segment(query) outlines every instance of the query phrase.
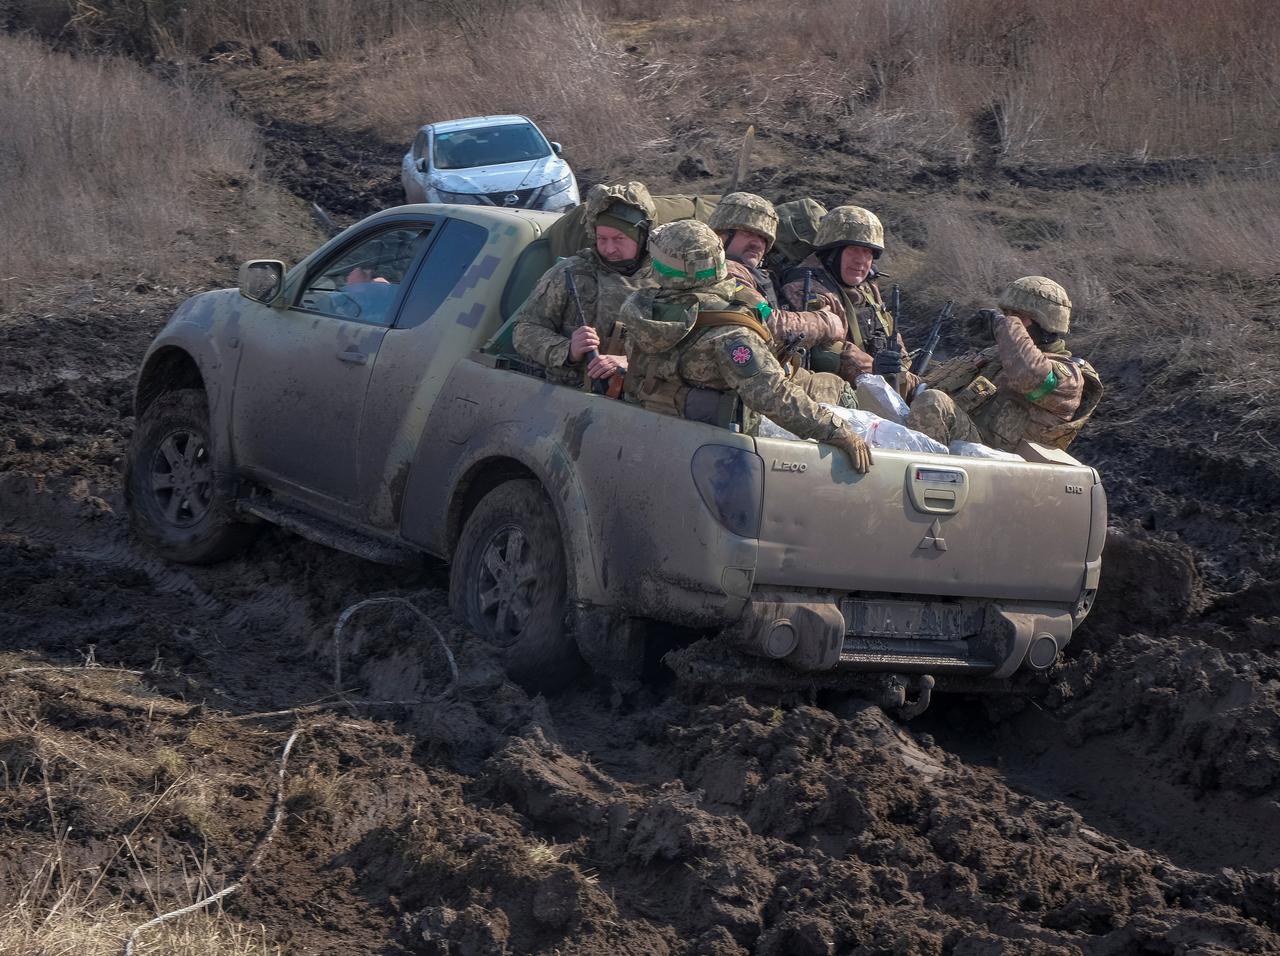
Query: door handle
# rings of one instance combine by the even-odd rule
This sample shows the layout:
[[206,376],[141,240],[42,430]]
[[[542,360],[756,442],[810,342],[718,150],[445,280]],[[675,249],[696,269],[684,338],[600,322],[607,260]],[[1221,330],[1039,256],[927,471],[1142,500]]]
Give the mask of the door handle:
[[367,354],[358,351],[354,349],[349,350],[337,353],[337,358],[342,361],[360,365],[366,365],[368,358]]

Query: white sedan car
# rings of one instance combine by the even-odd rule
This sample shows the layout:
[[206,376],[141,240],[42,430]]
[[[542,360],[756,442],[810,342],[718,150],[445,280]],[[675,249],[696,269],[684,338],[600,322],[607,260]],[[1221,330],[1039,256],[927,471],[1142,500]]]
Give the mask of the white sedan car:
[[465,118],[423,125],[402,162],[402,181],[407,203],[428,202],[489,205],[504,207],[560,211],[579,204],[579,190],[570,166],[560,157],[561,144],[548,141],[536,125],[523,115],[503,115]]

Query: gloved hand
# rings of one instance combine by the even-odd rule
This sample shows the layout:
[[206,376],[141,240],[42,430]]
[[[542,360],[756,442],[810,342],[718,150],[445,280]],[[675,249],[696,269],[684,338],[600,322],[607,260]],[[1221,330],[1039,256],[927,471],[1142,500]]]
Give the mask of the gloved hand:
[[866,442],[847,424],[843,424],[826,442],[844,451],[855,471],[861,474],[867,473],[872,465],[872,458],[870,448]]
[[874,354],[872,364],[872,374],[886,376],[895,375],[903,371],[903,354],[896,346],[897,342],[892,342],[890,347],[884,348]]
[[1003,318],[1003,314],[994,309],[983,309],[978,311],[965,322],[965,334],[971,343],[977,345],[988,345],[995,343],[995,337],[993,325],[996,320]]
[[850,382],[855,382],[858,375],[871,373],[873,365],[873,357],[851,342],[845,341],[841,347],[838,375]]

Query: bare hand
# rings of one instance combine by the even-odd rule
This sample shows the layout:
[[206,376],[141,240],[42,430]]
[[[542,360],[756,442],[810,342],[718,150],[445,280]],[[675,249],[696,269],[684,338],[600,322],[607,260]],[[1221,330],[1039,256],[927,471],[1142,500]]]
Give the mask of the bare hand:
[[627,360],[625,356],[615,355],[600,355],[587,366],[587,375],[592,379],[607,379],[618,373],[625,373],[627,369]]
[[852,382],[859,375],[872,373],[873,359],[871,355],[851,342],[845,342],[841,354],[841,376]]
[[593,327],[584,325],[575,329],[570,338],[570,361],[575,363],[581,361],[584,355],[591,350],[600,348],[600,339],[598,333]]

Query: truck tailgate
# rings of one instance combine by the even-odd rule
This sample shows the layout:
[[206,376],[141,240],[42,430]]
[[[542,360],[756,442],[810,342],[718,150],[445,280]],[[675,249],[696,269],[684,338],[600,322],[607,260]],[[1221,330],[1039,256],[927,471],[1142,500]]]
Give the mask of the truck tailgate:
[[1074,603],[1083,588],[1093,508],[1102,506],[1101,488],[1095,496],[1096,471],[1083,466],[1000,461],[967,457],[875,450],[873,469],[860,477],[831,445],[758,438],[756,448],[765,465],[765,492],[755,585]]

